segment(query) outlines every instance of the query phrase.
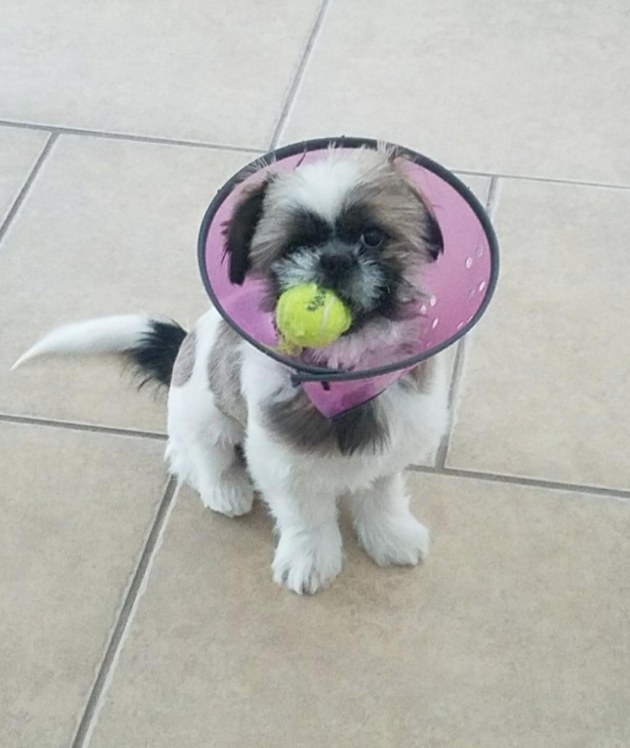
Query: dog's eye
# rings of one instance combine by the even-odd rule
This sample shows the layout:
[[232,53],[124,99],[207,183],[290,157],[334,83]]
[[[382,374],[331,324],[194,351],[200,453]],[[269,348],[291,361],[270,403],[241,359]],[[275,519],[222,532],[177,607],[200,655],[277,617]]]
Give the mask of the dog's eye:
[[382,244],[385,237],[384,232],[377,227],[370,227],[365,229],[361,237],[361,241],[363,245],[369,248],[374,249],[378,248]]

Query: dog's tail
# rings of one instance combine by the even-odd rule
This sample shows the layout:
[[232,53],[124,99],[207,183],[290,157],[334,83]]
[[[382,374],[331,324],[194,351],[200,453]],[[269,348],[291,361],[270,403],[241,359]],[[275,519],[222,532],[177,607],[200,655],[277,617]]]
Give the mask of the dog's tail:
[[175,321],[144,315],[118,315],[79,322],[54,329],[21,356],[11,368],[15,369],[30,359],[43,355],[76,355],[121,354],[136,368],[143,378],[142,384],[152,381],[165,385],[170,384],[174,363],[180,347],[187,333]]

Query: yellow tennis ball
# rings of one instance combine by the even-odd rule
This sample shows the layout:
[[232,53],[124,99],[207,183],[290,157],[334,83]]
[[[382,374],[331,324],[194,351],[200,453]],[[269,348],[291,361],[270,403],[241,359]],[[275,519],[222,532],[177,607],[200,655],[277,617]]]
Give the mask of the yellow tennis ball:
[[275,311],[276,326],[286,348],[297,347],[317,348],[326,346],[337,340],[350,326],[352,322],[350,311],[346,305],[331,291],[311,283],[293,287],[282,293],[278,300]]

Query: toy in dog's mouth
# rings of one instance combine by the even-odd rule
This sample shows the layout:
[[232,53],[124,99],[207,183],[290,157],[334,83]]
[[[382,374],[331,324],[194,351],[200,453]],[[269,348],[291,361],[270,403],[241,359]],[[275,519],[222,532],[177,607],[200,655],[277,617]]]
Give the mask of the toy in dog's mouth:
[[[337,306],[334,297],[319,296],[329,304],[324,317],[318,317],[320,307],[301,308],[299,299],[313,293],[313,288],[294,293],[284,312],[283,323],[291,332],[288,337],[279,332],[276,309],[269,307],[268,286],[256,273],[246,276],[242,283],[231,283],[225,231],[244,191],[261,182],[266,173],[292,170],[303,164],[313,164],[329,157],[331,147],[337,152],[378,148],[375,140],[341,137],[300,142],[273,151],[240,170],[220,189],[207,210],[199,235],[199,263],[204,284],[215,306],[227,322],[249,343],[291,369],[294,379],[324,416],[333,417],[372,399],[414,366],[451,345],[470,331],[486,310],[496,284],[498,272],[498,248],[495,234],[483,208],[467,187],[448,170],[414,151],[395,145],[388,146],[399,156],[406,177],[424,199],[441,232],[443,251],[430,263],[420,264],[421,286],[427,293],[413,303],[414,315],[405,322],[413,337],[402,345],[381,346],[363,359],[360,366],[345,367],[342,360],[326,359],[323,366],[317,354],[317,344],[330,342],[347,330],[351,323],[342,304]],[[285,345],[295,328],[299,328],[306,345]],[[320,327],[323,318],[328,328]]]
[[279,350],[292,355],[300,355],[304,348],[323,348],[335,342],[352,326],[352,316],[350,310],[337,295],[328,289],[310,283],[290,287],[279,296],[274,312],[275,324],[279,339]]

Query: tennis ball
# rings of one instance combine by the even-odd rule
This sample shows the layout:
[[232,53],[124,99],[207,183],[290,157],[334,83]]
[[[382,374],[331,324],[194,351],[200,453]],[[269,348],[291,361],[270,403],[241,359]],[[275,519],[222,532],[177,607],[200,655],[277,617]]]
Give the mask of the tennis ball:
[[281,347],[288,349],[302,347],[312,348],[323,347],[336,341],[350,326],[352,322],[350,310],[332,291],[321,288],[313,283],[293,287],[282,293],[278,300],[275,311],[276,326],[281,337]]

